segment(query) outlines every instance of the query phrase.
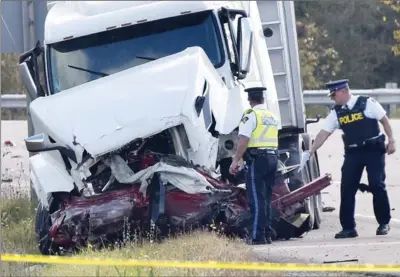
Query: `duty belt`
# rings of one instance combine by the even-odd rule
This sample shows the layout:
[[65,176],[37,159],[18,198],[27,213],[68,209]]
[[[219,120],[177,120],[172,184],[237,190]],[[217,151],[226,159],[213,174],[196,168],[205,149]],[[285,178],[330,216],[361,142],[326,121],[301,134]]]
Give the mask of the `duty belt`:
[[348,148],[354,148],[364,146],[369,143],[371,143],[379,140],[380,139],[384,138],[383,134],[382,134],[378,135],[378,136],[367,139],[360,143],[356,144],[351,144],[346,147]]
[[277,149],[263,148],[250,148],[245,152],[248,152],[249,155],[256,156],[264,155],[269,154],[278,154],[278,150]]

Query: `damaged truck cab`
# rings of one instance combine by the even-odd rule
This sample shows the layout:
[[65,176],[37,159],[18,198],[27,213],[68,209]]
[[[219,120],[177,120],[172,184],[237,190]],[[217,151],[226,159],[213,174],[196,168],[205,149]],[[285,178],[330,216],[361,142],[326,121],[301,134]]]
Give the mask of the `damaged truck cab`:
[[[123,184],[141,183],[141,192],[146,186],[144,169],[152,165],[146,163],[147,156],[140,153],[159,153],[156,155],[176,155],[212,176],[221,175],[222,182],[237,185],[240,180],[229,175],[228,169],[235,150],[238,127],[243,111],[249,107],[244,88],[261,85],[268,89],[265,96],[267,108],[280,117],[280,171],[289,190],[294,191],[320,177],[317,154],[299,174],[295,169],[303,151],[309,148],[312,140],[307,131],[303,104],[294,20],[293,3],[276,1],[261,2],[246,1],[56,1],[50,4],[44,28],[45,32],[43,47],[38,43],[36,48],[20,56],[20,72],[29,96],[29,136],[26,140],[27,150],[35,154],[30,157],[30,173],[32,186],[39,201],[38,218],[48,222],[51,214],[59,210],[65,196],[84,197],[98,196]],[[307,214],[306,231],[319,227],[322,211],[321,196],[316,190],[310,198],[298,200],[295,209],[291,201],[292,214]],[[187,193],[208,193],[207,184],[201,181],[189,188],[176,180],[180,172],[166,171],[168,167],[162,167],[162,178]],[[273,20],[263,22],[266,13],[281,20],[278,24]],[[281,42],[282,46],[270,46],[269,39],[274,39]]]

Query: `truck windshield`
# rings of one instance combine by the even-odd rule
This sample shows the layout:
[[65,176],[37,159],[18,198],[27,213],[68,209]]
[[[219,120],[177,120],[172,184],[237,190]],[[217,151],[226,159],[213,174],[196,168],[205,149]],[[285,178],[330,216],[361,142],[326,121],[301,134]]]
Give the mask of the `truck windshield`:
[[223,62],[223,54],[221,44],[221,38],[218,31],[215,17],[211,11],[201,12],[174,17],[107,31],[53,44],[49,46],[49,71],[50,89],[53,94],[103,77],[112,74],[146,63],[153,60],[177,53],[191,46],[201,46],[215,67],[220,67]]

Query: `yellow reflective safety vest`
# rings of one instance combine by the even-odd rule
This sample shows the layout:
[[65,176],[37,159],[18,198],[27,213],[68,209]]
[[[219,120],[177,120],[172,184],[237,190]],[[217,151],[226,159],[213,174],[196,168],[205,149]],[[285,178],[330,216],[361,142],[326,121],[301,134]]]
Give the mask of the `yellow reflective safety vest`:
[[263,148],[278,149],[278,121],[274,114],[269,111],[265,109],[259,110],[253,109],[249,109],[244,112],[244,116],[245,116],[253,111],[256,117],[256,127],[252,133],[248,144],[248,148]]

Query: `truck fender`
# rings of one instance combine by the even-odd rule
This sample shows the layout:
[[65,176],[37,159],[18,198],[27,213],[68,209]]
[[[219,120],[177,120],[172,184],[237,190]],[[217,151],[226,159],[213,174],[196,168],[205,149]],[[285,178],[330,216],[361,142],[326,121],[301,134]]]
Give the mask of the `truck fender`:
[[71,192],[74,188],[74,182],[72,178],[66,170],[58,168],[53,159],[43,153],[40,153],[30,157],[30,177],[32,184],[34,190],[36,194],[38,199],[42,204],[44,208],[49,209],[49,200],[54,192]]

